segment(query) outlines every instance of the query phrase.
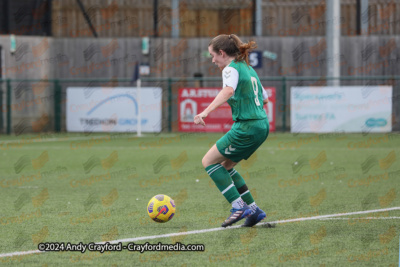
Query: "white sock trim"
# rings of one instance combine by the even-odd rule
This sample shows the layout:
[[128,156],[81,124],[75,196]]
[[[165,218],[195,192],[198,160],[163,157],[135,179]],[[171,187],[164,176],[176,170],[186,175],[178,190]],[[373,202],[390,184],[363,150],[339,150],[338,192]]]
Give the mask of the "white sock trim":
[[[248,190],[246,191],[239,196],[242,196],[250,191]],[[253,203],[254,203],[254,202],[253,201]]]
[[209,170],[208,173],[210,175],[214,172],[220,168],[224,167],[223,166],[219,164],[219,165],[216,166]]
[[251,214],[254,214],[256,211],[258,207],[254,201],[253,203],[249,204],[249,208],[250,207],[252,211]]
[[230,175],[231,176],[232,176],[238,172],[234,169],[231,169],[233,170],[229,173]]
[[242,198],[240,197],[231,202],[234,203],[235,203],[235,202],[240,200]]
[[207,173],[208,173],[221,165],[222,166],[221,164],[216,164],[216,165],[207,171]]
[[228,190],[234,186],[233,182],[231,185],[230,185],[225,189],[221,192],[223,194],[227,192]]
[[232,202],[232,207],[237,209],[239,208],[240,210],[240,208],[244,207],[245,203],[246,204],[240,196],[239,198],[238,198]]

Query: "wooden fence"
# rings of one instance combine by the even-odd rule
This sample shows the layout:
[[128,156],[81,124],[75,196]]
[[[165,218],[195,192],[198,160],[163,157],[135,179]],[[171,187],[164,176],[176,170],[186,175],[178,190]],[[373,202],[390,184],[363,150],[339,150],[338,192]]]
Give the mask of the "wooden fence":
[[[89,17],[99,37],[131,37],[150,36],[171,37],[171,26],[171,0],[159,0],[156,12],[152,1],[138,0],[82,0]],[[254,36],[254,6],[252,0],[181,0],[179,5],[180,27],[180,37],[208,37],[223,33],[235,33],[242,36]],[[306,0],[302,1],[286,0],[263,0],[262,5],[262,19],[263,36],[324,36],[326,23],[325,16],[326,5],[324,0]],[[75,0],[57,0],[52,3],[52,32],[54,37],[93,37],[91,30]],[[369,23],[368,34],[373,35],[391,35],[400,34],[400,2],[393,0],[369,0],[368,12],[361,14],[361,18]],[[356,35],[356,0],[341,0],[341,12],[340,21],[342,36],[349,36]],[[154,30],[154,12],[157,13],[157,31]]]

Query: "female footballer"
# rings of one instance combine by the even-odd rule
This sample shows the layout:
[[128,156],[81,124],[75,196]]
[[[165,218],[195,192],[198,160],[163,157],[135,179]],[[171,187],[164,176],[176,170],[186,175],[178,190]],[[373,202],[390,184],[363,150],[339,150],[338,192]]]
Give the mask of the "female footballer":
[[226,102],[231,106],[233,123],[231,130],[218,140],[202,159],[202,164],[207,172],[223,195],[232,205],[231,215],[222,223],[222,227],[227,227],[247,216],[246,220],[243,226],[252,227],[265,218],[266,214],[256,204],[242,176],[234,169],[235,165],[243,159],[248,159],[266,139],[269,133],[269,122],[263,107],[268,101],[267,93],[263,89],[257,74],[249,64],[249,51],[257,47],[254,41],[244,43],[234,34],[227,35],[223,34],[212,39],[208,47],[209,52],[212,57],[212,62],[217,65],[222,72],[223,88],[208,107],[202,112],[194,117],[194,123],[205,126],[204,120],[208,114]]

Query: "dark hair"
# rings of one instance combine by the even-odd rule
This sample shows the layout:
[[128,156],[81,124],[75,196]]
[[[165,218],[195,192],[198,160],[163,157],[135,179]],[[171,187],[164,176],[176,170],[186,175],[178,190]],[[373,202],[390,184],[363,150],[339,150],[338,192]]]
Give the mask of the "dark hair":
[[247,43],[243,43],[237,35],[233,34],[228,35],[222,34],[217,36],[210,41],[209,46],[212,45],[213,52],[219,53],[220,50],[223,50],[228,56],[235,57],[235,61],[245,61],[248,66],[249,64],[249,52],[257,47],[256,41],[250,41]]

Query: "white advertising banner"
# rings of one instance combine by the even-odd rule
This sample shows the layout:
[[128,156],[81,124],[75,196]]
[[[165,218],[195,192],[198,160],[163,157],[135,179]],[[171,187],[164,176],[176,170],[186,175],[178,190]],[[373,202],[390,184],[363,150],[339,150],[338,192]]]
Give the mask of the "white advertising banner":
[[140,104],[137,100],[137,91],[135,87],[70,87],[67,88],[66,119],[67,131],[72,132],[136,132],[138,123],[138,113],[140,107],[141,115],[141,130],[144,132],[161,132],[162,98],[162,89],[154,87],[142,87],[140,91]]
[[291,87],[291,101],[290,105],[291,115],[291,132],[297,133],[350,132],[390,132],[392,129],[392,86],[349,86],[331,87]]

